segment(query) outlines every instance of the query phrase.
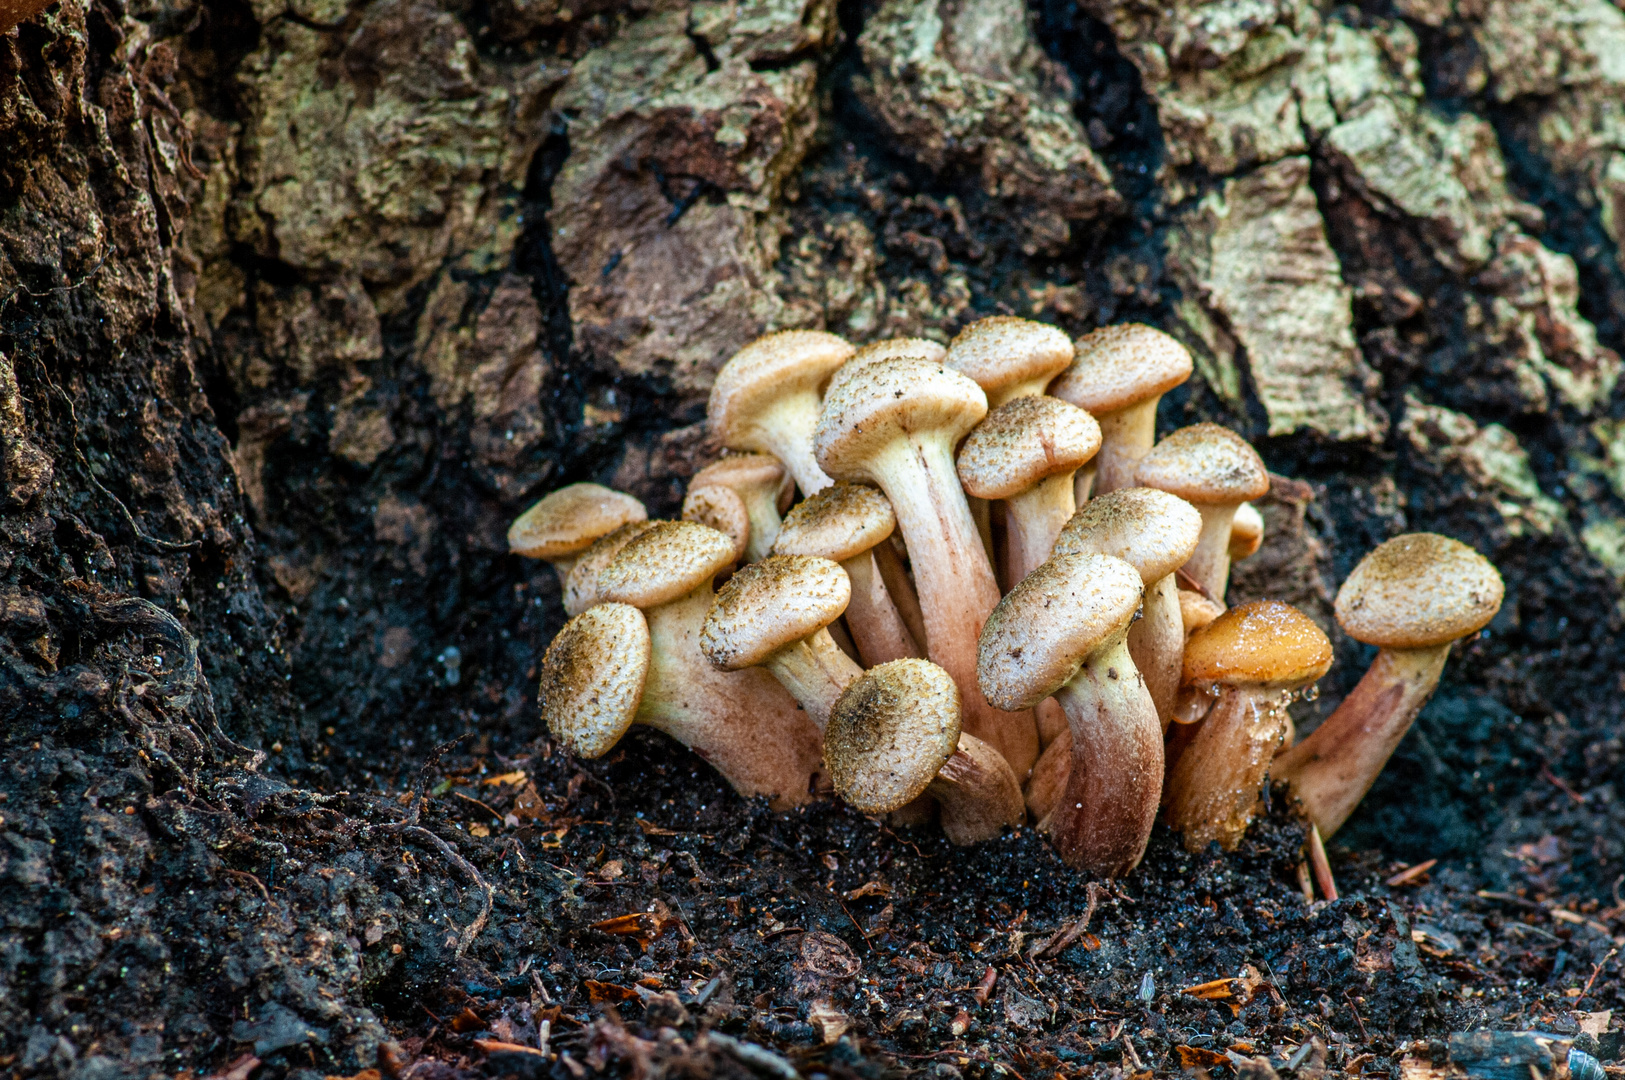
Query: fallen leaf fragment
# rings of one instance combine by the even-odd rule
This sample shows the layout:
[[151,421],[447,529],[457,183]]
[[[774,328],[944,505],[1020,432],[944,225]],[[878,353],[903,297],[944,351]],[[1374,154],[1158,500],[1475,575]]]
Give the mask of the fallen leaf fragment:
[[588,979],[583,981],[590,1001],[596,1004],[614,1004],[638,998],[637,990],[623,986]]
[[1201,1068],[1208,1069],[1230,1065],[1229,1058],[1224,1055],[1207,1049],[1185,1045],[1177,1045],[1175,1049],[1180,1061],[1181,1067],[1190,1069]]
[[547,1053],[539,1049],[511,1042],[488,1039],[474,1039],[474,1045],[487,1054],[508,1053],[516,1053],[536,1056],[546,1058]]

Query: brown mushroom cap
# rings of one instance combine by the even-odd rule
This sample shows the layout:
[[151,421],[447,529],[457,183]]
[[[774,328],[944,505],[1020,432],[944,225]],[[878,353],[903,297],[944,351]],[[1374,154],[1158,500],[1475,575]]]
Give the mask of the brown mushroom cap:
[[987,620],[980,637],[978,655],[978,681],[988,700],[998,709],[1013,710],[1031,708],[1071,680],[1091,653],[1128,626],[1142,602],[1143,586],[1140,573],[1121,559],[1099,553],[1056,556],[1029,574],[1006,595]]
[[990,397],[997,398],[1007,389],[1023,383],[1046,384],[1073,363],[1075,352],[1070,338],[1057,327],[1017,317],[998,315],[977,320],[960,331],[949,345],[944,364],[976,381]]
[[991,410],[962,443],[956,459],[957,471],[966,494],[983,499],[1007,499],[1031,488],[1049,476],[1073,472],[1096,455],[1102,441],[1099,425],[1087,412],[1050,396],[1017,397]]
[[770,453],[729,453],[699,470],[689,481],[691,488],[714,484],[733,489],[757,489],[774,491],[776,499],[791,483],[783,464]]
[[525,557],[552,560],[575,554],[586,549],[596,540],[626,523],[647,519],[647,513],[642,503],[633,496],[593,483],[575,483],[551,492],[514,520],[506,534],[510,551]]
[[1504,586],[1496,567],[1470,547],[1453,539],[1429,532],[1398,536],[1377,547],[1359,563],[1337,593],[1334,612],[1339,623],[1352,637],[1365,643],[1390,648],[1422,648],[1447,644],[1480,630],[1494,618],[1503,600]]
[[750,539],[751,524],[748,510],[743,500],[733,489],[719,484],[706,484],[690,486],[683,502],[681,516],[683,520],[707,525],[727,535],[734,543],[734,562],[743,559]]
[[627,604],[609,603],[596,606],[568,621],[547,649],[542,663],[538,697],[542,718],[553,735],[580,757],[596,758],[610,750],[631,725],[639,706],[651,660],[651,636],[642,612]]
[[1076,360],[1050,387],[1049,393],[1098,415],[1120,410],[1161,394],[1185,382],[1193,371],[1192,358],[1183,345],[1162,331],[1137,323],[1102,327],[1084,336],[1076,344]]
[[1139,571],[1147,587],[1182,566],[1195,549],[1202,527],[1201,514],[1185,500],[1166,492],[1150,488],[1123,488],[1087,501],[1065,526],[1054,544],[1053,555],[1095,552],[1121,558]]
[[760,664],[774,653],[825,628],[842,614],[850,601],[851,587],[846,574],[837,563],[825,558],[774,554],[735,573],[719,592],[701,628],[700,647],[708,660],[720,670],[732,671]]
[[858,678],[842,694],[834,707],[825,735],[825,756],[837,795],[864,814],[879,814],[898,809],[921,795],[958,748],[961,728],[961,695],[952,678],[939,666],[920,659],[900,659],[877,666]]
[[777,399],[790,392],[817,388],[853,354],[853,347],[839,336],[821,331],[793,330],[764,335],[738,351],[718,372],[710,394],[707,415],[713,430],[717,432],[726,446],[766,450],[752,434],[755,419]]
[[1270,490],[1269,476],[1260,457],[1250,444],[1230,430],[1217,424],[1202,423],[1177,430],[1161,440],[1141,459],[1136,472],[1136,480],[1141,486],[1153,487],[1198,504],[1231,504],[1261,497]]
[[813,441],[819,466],[836,479],[869,479],[866,461],[898,438],[913,432],[941,431],[955,442],[987,414],[986,394],[971,379],[921,358],[904,357],[881,361],[865,367],[826,396]]
[[841,482],[829,487],[797,504],[786,517],[773,549],[774,554],[816,556],[841,562],[868,551],[887,538],[896,528],[895,515],[889,501],[880,491],[863,485]]
[[582,553],[566,578],[563,595],[563,603],[566,611],[573,615],[581,613],[601,600],[598,585],[599,575],[632,540],[655,527],[660,522],[644,521],[629,522],[602,537]]
[[711,580],[734,563],[734,541],[718,530],[693,522],[661,522],[629,542],[598,575],[598,591],[602,600],[629,604],[644,609],[661,605],[683,597]]
[[1285,689],[1311,682],[1323,675],[1332,663],[1332,649],[1328,638],[1312,620],[1291,605],[1271,600],[1259,600],[1229,609],[1208,625],[1194,632],[1187,642],[1184,661],[1184,682]]

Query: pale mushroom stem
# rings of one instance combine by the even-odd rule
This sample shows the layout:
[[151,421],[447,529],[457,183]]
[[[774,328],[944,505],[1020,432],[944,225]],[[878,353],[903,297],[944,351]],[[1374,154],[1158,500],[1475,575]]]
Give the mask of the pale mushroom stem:
[[1272,776],[1287,781],[1308,816],[1327,839],[1337,831],[1363,799],[1437,685],[1451,645],[1408,649],[1382,649],[1355,688],[1313,733],[1275,758]]
[[863,669],[842,651],[827,630],[821,630],[774,653],[763,664],[802,706],[808,717],[821,733],[826,728],[835,702],[850,684],[863,673]]
[[1159,805],[1163,775],[1162,736],[1153,701],[1128,652],[1125,631],[1091,654],[1078,672],[1056,695],[1071,722],[1072,762],[1066,785],[1047,822],[1061,859],[1074,867],[1107,877],[1123,876],[1135,867],[1143,856]]
[[1128,636],[1128,649],[1145,681],[1154,703],[1164,732],[1171,722],[1181,683],[1185,633],[1175,577],[1170,574],[1155,582],[1146,589],[1142,618],[1131,626]]
[[1235,849],[1250,823],[1273,758],[1285,736],[1287,692],[1248,686],[1223,686],[1216,701],[1168,776],[1167,824],[1183,834],[1185,849],[1199,852],[1216,839],[1225,850]]
[[845,613],[846,622],[865,666],[872,667],[892,660],[921,657],[921,652],[882,578],[872,549],[841,563],[851,583],[851,599]]
[[1195,506],[1202,516],[1202,527],[1196,549],[1183,568],[1186,573],[1205,588],[1210,596],[1220,603],[1224,603],[1230,568],[1229,545],[1233,520],[1239,504],[1199,504]]
[[804,496],[810,496],[834,483],[816,461],[813,449],[813,433],[816,427],[821,403],[816,393],[800,392],[783,396],[761,419],[760,426],[766,441],[771,444],[770,451],[784,466]]
[[1136,486],[1135,471],[1141,459],[1155,443],[1155,422],[1160,395],[1122,409],[1097,416],[1102,438],[1101,448],[1096,456],[1092,495],[1097,496],[1119,489]]
[[645,610],[651,641],[651,664],[637,718],[694,750],[744,796],[767,795],[776,809],[805,804],[811,797],[811,782],[821,767],[822,746],[818,731],[769,672],[756,667],[727,673],[712,667],[699,648],[700,629],[716,596],[709,583],[678,600]]
[[767,558],[782,526],[782,520],[775,507],[769,499],[743,499],[748,513],[750,530],[745,553],[745,562],[755,563]]
[[901,617],[919,651],[917,658],[927,654],[928,639],[917,592],[900,556],[887,540],[874,548],[871,553],[890,599]]
[[963,694],[963,729],[998,748],[1018,776],[1024,776],[1038,757],[1037,727],[1030,712],[1006,713],[989,705],[977,682],[977,641],[982,627],[1001,596],[958,480],[949,440],[928,431],[899,440],[876,457],[870,468],[890,500],[911,559],[927,635],[928,658],[948,672]]
[[1012,587],[1049,558],[1057,537],[1076,511],[1072,473],[1063,473],[1045,478],[1027,490],[1006,500],[1007,521],[1006,564],[1009,583]]
[[1019,826],[1025,821],[1025,808],[1019,784],[1007,761],[994,747],[975,737],[961,733],[958,747],[926,789],[926,793],[936,799],[941,808],[940,824],[949,841],[958,846],[972,845],[998,836],[1005,826]]
[[1027,807],[1034,820],[1043,823],[1058,802],[1071,770],[1072,750],[1072,736],[1069,728],[1063,730],[1047,745],[1037,761],[1027,782],[1024,794]]

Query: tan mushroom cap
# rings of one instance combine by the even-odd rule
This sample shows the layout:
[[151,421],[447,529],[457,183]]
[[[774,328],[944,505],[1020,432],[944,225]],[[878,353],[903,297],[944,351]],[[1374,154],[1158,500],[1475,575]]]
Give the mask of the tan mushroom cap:
[[1185,500],[1163,491],[1144,487],[1119,489],[1088,501],[1074,514],[1057,538],[1052,555],[1093,552],[1115,556],[1135,567],[1147,586],[1174,572],[1189,559],[1198,542],[1202,525],[1201,514]]
[[849,578],[839,565],[826,558],[775,554],[734,574],[720,591],[701,628],[700,647],[708,660],[721,670],[732,671],[760,664],[774,653],[825,628],[844,612],[852,596]]
[[978,423],[987,412],[986,395],[974,381],[941,365],[919,358],[905,357],[881,361],[864,368],[826,396],[813,441],[818,464],[835,479],[868,479],[867,460],[899,437],[912,432],[943,431],[955,441]]
[[1251,445],[1229,429],[1209,422],[1179,429],[1163,438],[1141,459],[1136,472],[1137,484],[1162,490],[1198,504],[1238,503],[1263,496],[1270,490],[1269,476],[1260,457]]
[[598,591],[602,601],[628,603],[640,608],[655,607],[680,598],[705,584],[734,563],[734,541],[725,534],[711,527],[692,522],[659,522],[629,542],[598,575]]
[[1098,328],[1076,343],[1076,360],[1050,387],[1049,393],[1098,415],[1120,410],[1162,394],[1188,380],[1193,368],[1191,355],[1183,345],[1162,331],[1140,324],[1122,324]]
[[985,696],[995,707],[1009,711],[1031,708],[1071,680],[1091,653],[1131,622],[1143,599],[1142,575],[1122,559],[1094,553],[1058,556],[1044,563],[1015,586],[996,607],[982,630],[978,652],[978,681]]
[[843,692],[833,709],[825,735],[825,756],[837,795],[864,814],[892,812],[919,797],[957,750],[961,731],[961,695],[952,678],[941,667],[922,659],[900,659],[876,666],[857,679]]
[[689,481],[690,488],[715,484],[737,490],[742,489],[772,491],[777,499],[789,495],[792,483],[782,463],[771,454],[744,452],[728,454],[699,470]]
[[773,549],[774,554],[816,556],[842,562],[867,552],[889,536],[896,528],[895,514],[886,496],[875,488],[841,481],[796,504],[786,517]]
[[1238,506],[1232,525],[1228,550],[1232,561],[1241,561],[1257,553],[1262,543],[1265,525],[1262,515],[1252,503],[1244,502]]
[[598,758],[615,745],[632,723],[640,703],[651,659],[651,638],[643,613],[629,604],[607,603],[592,608],[568,621],[550,645],[542,662],[539,690],[541,716],[551,733],[573,752],[584,758]]
[[577,614],[597,603],[600,598],[598,580],[600,574],[629,542],[656,526],[659,522],[645,520],[629,522],[602,537],[585,550],[572,568],[565,581],[563,603],[567,612]]
[[863,368],[882,361],[902,357],[915,357],[939,364],[947,352],[945,346],[933,340],[914,337],[882,339],[859,347],[849,360],[833,374],[825,391],[826,395],[833,392]]
[[1231,608],[1191,635],[1186,644],[1183,679],[1188,683],[1287,688],[1314,681],[1327,672],[1332,660],[1332,645],[1318,626],[1298,609],[1276,600],[1259,600]]
[[956,468],[964,490],[971,496],[986,499],[1005,499],[1022,493],[1049,476],[1073,472],[1095,456],[1102,442],[1099,424],[1086,412],[1051,396],[1017,397],[991,410],[963,442],[957,455]]
[[1006,389],[1024,383],[1046,384],[1073,363],[1075,354],[1073,343],[1065,332],[1054,326],[1012,316],[997,315],[975,321],[960,331],[949,345],[944,364],[977,382],[990,397],[997,397]]
[[756,417],[777,399],[792,391],[817,388],[854,353],[853,347],[841,337],[821,331],[793,330],[769,334],[752,342],[733,356],[719,371],[710,394],[707,415],[713,430],[719,434],[724,444],[748,449],[765,450],[751,434]]
[[553,560],[583,551],[599,538],[626,523],[647,519],[647,513],[642,503],[632,496],[595,483],[575,483],[553,491],[521,514],[508,528],[507,539],[510,551],[525,557]]
[[734,490],[720,484],[692,485],[683,500],[681,515],[683,520],[707,525],[727,535],[734,543],[734,562],[743,559],[749,542],[751,525],[748,510],[744,502]]
[[1391,648],[1423,648],[1447,644],[1480,630],[1496,616],[1504,596],[1504,584],[1494,565],[1467,545],[1439,534],[1420,533],[1398,536],[1377,547],[1359,563],[1337,593],[1334,611],[1339,624],[1353,637],[1367,644]]

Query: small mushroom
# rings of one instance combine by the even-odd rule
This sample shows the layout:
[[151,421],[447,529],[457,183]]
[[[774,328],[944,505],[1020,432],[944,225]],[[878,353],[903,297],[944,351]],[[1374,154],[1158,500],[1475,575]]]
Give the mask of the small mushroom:
[[965,493],[979,499],[1006,500],[1006,580],[1013,584],[1049,558],[1054,541],[1074,513],[1073,473],[1096,454],[1100,444],[1099,428],[1094,419],[1082,410],[1048,396],[1019,396],[991,410],[961,444],[955,465]]
[[920,650],[902,614],[886,586],[875,558],[876,551],[896,529],[896,518],[886,497],[874,488],[845,482],[834,484],[794,507],[786,518],[774,546],[774,554],[816,556],[837,561],[851,582],[851,600],[845,611],[846,622],[864,664],[870,668],[891,660],[920,656]]
[[591,759],[607,753],[623,736],[637,716],[651,662],[651,638],[643,613],[631,605],[610,603],[597,605],[568,621],[549,646],[542,661],[538,696],[542,720],[557,739],[576,755]]
[[1214,601],[1223,604],[1229,575],[1232,524],[1239,505],[1269,492],[1270,479],[1261,459],[1249,443],[1222,426],[1204,423],[1177,430],[1160,441],[1141,458],[1135,474],[1140,485],[1172,493],[1193,504],[1202,515],[1203,527],[1197,548],[1183,569]]
[[700,632],[714,600],[713,577],[733,564],[733,542],[718,531],[693,522],[660,522],[625,545],[599,574],[598,595],[605,602],[631,604],[644,612],[652,642],[651,662],[638,717],[695,750],[745,795],[768,794],[776,807],[793,806],[809,800],[812,781],[820,769],[821,733],[769,673],[755,669],[723,673],[708,663],[700,647]]
[[999,590],[955,472],[953,454],[955,443],[986,414],[986,396],[972,380],[929,361],[905,356],[868,365],[826,397],[815,436],[816,460],[837,479],[875,482],[888,496],[909,552],[924,619],[929,657],[952,675],[963,693],[964,728],[998,748],[1018,776],[1024,775],[1037,757],[1037,729],[1030,713],[1003,713],[989,705],[976,683],[976,636],[999,599]]
[[1224,608],[1199,592],[1183,588],[1178,588],[1178,600],[1183,628],[1186,637],[1209,624],[1224,612]]
[[709,662],[721,671],[737,671],[756,666],[764,667],[789,691],[821,732],[826,728],[834,702],[863,670],[837,646],[827,629],[847,607],[852,589],[840,565],[829,559],[795,555],[774,555],[740,570],[723,586],[705,619],[700,636],[700,648]]
[[1079,504],[1091,496],[1136,485],[1135,471],[1139,461],[1154,444],[1157,406],[1163,394],[1186,381],[1193,368],[1190,353],[1177,340],[1154,328],[1136,323],[1102,327],[1084,336],[1076,343],[1076,360],[1050,385],[1049,394],[1089,411],[1100,423],[1103,444],[1096,460],[1092,492],[1083,486],[1089,478],[1080,476]]
[[1333,836],[1361,801],[1436,687],[1453,642],[1482,630],[1498,613],[1505,590],[1496,567],[1466,544],[1432,533],[1402,535],[1380,545],[1360,562],[1338,592],[1333,610],[1341,627],[1355,639],[1380,649],[1353,692],[1309,736],[1274,759],[1273,775],[1286,781],[1323,837]]
[[855,351],[849,343],[835,335],[819,331],[795,330],[770,334],[757,339],[734,355],[718,372],[709,397],[708,422],[725,447],[769,454],[781,461],[805,496],[813,494],[831,482],[812,456],[812,435],[820,409],[820,388]]
[[1228,547],[1229,557],[1232,563],[1244,560],[1257,553],[1262,543],[1265,525],[1261,513],[1249,502],[1243,502],[1237,509],[1232,524],[1231,535]]
[[577,558],[598,539],[627,523],[646,520],[647,513],[642,503],[633,496],[593,483],[575,483],[553,491],[521,514],[509,527],[507,538],[510,551],[525,557],[546,560],[553,566],[563,586]]
[[681,508],[681,519],[705,525],[727,535],[734,545],[734,562],[745,562],[752,531],[749,512],[743,500],[731,488],[708,484],[690,486]]
[[1239,843],[1255,811],[1272,759],[1287,731],[1286,707],[1294,691],[1319,679],[1331,665],[1332,649],[1324,633],[1306,616],[1289,605],[1268,599],[1233,607],[1190,637],[1185,650],[1184,681],[1216,698],[1187,747],[1170,769],[1166,795],[1166,821],[1182,834],[1186,849],[1199,852],[1215,839],[1228,851]]
[[627,544],[659,523],[641,520],[629,522],[600,538],[579,555],[565,580],[562,603],[569,616],[579,615],[600,601],[598,590],[598,576]]
[[1123,560],[1099,553],[1055,556],[1017,584],[992,613],[981,635],[978,662],[980,684],[992,703],[1006,709],[1028,708],[1054,694],[1068,717],[1072,739],[1072,762],[1064,791],[1041,828],[1049,832],[1062,859],[1073,867],[1111,878],[1129,872],[1142,858],[1156,814],[1163,776],[1162,732],[1151,697],[1125,645],[1129,626],[1143,600],[1142,575]]
[[825,737],[825,753],[836,793],[860,812],[875,815],[890,813],[928,793],[941,805],[941,825],[952,844],[965,846],[996,837],[1005,826],[1019,826],[1025,818],[1020,789],[1007,761],[992,746],[961,731],[961,694],[953,679],[941,667],[921,659],[903,659],[880,665],[855,680],[836,702]]
[[703,468],[692,477],[689,483],[690,492],[702,487],[719,486],[731,490],[743,504],[749,520],[749,534],[744,556],[745,561],[754,562],[766,557],[771,550],[781,524],[783,510],[787,508],[794,492],[794,484],[780,461],[767,454],[742,453],[728,455]]
[[1000,315],[983,318],[968,325],[950,342],[943,364],[974,380],[986,393],[990,410],[1016,398],[1043,394],[1046,386],[1073,362],[1075,353],[1071,339],[1057,327],[1017,317]]

